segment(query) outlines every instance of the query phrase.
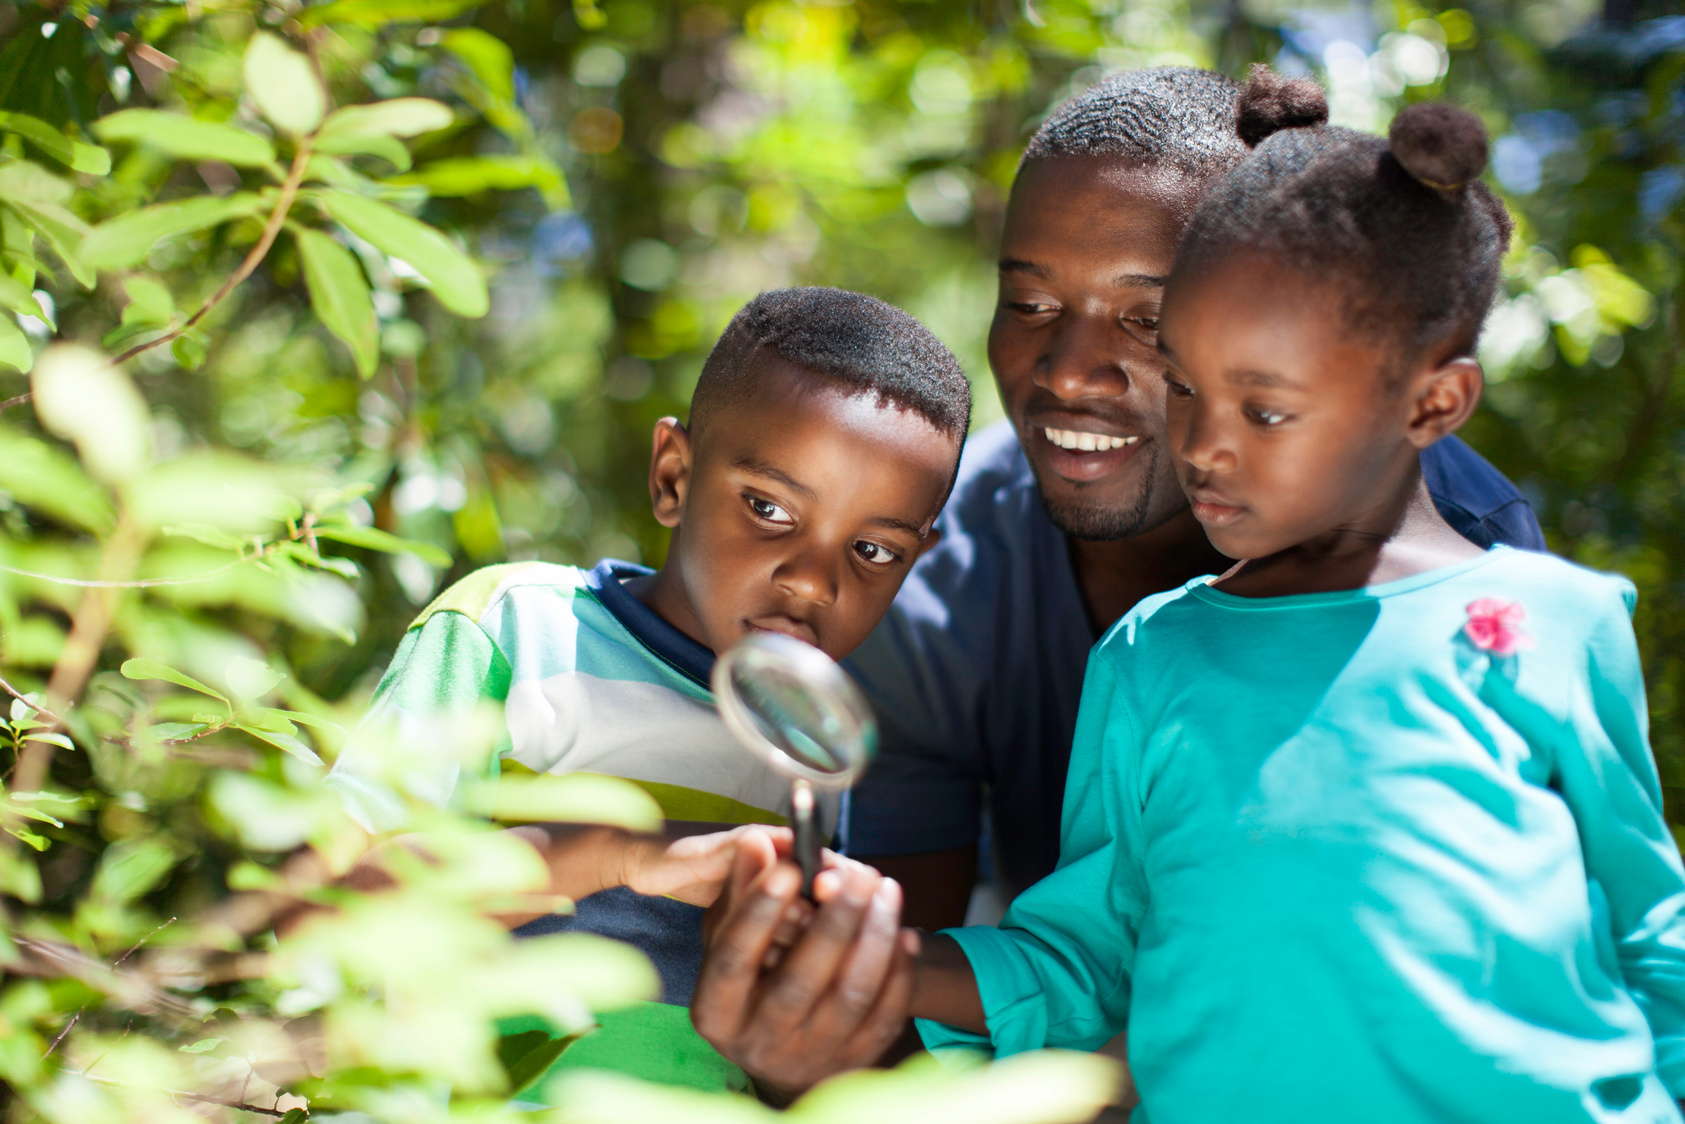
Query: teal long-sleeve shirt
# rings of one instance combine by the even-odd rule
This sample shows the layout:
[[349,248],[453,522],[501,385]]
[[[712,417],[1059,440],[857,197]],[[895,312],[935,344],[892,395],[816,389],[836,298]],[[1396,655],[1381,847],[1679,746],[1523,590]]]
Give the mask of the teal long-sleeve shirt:
[[[1019,897],[999,927],[952,930],[976,970],[990,1038],[921,1021],[927,1045],[990,1044],[1001,1055],[1050,1045],[1093,1050],[1127,1027],[1130,1062],[1142,1099],[1136,1124],[1220,1124],[1320,1120],[1407,1124],[1679,1121],[1674,1099],[1685,1092],[1685,872],[1663,816],[1631,618],[1630,583],[1502,546],[1471,562],[1359,591],[1260,599],[1233,597],[1201,581],[1142,603],[1107,634],[1090,659],[1067,786],[1059,869]],[[1521,607],[1520,640],[1481,629],[1503,605]]]

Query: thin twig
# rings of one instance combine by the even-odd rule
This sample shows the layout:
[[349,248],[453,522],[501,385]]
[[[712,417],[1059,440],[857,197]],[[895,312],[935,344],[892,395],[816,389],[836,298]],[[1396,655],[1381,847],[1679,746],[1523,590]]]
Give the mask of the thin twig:
[[183,579],[158,578],[129,581],[109,581],[66,578],[43,573],[22,570],[0,565],[0,572],[46,581],[57,584],[85,588],[150,588],[162,586],[182,586],[200,583],[219,577],[245,562],[253,560],[256,556],[240,559],[196,577]]
[[0,677],[0,688],[39,714],[45,716],[52,721],[55,726],[60,726],[64,725],[64,719],[55,713],[34,702],[32,702],[2,677]]
[[3,412],[13,407],[28,403],[32,398],[32,394],[27,392],[0,402],[0,412]]
[[298,145],[291,168],[280,190],[280,195],[259,239],[238,268],[224,283],[214,295],[180,326],[154,339],[134,346],[116,358],[113,363],[119,365],[145,351],[176,339],[186,333],[256,270],[271,248],[288,215],[304,176],[312,148],[311,138],[305,138]]
[[118,967],[137,951],[147,943],[159,932],[176,922],[177,918],[173,916],[145,936],[114,962],[113,967]]
[[75,1013],[51,1044],[43,1056],[43,1061],[52,1054],[79,1020],[86,1008],[84,1007]]
[[[239,1101],[223,1099],[184,1090],[160,1089],[159,1091],[173,1097],[182,1097],[201,1103],[212,1104],[279,1118],[285,1116],[285,1112]],[[75,1076],[80,1076],[98,1083],[120,1087],[133,1087],[123,1082],[95,1075],[85,1071],[64,1071]]]

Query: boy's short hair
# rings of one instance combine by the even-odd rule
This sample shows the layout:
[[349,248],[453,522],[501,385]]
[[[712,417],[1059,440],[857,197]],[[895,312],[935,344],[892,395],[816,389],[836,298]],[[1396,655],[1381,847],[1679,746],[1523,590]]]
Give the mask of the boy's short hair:
[[706,361],[692,399],[690,421],[691,432],[698,432],[715,413],[749,396],[754,389],[753,360],[765,348],[792,365],[921,416],[941,432],[962,439],[968,430],[971,404],[969,382],[955,357],[923,324],[905,312],[874,297],[834,288],[806,287],[767,291],[748,302],[733,318]]

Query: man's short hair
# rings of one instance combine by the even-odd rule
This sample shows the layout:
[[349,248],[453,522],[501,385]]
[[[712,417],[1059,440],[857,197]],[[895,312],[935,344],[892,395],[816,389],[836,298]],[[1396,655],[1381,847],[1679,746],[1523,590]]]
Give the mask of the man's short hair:
[[690,428],[697,433],[716,412],[750,396],[754,391],[753,364],[760,352],[769,352],[798,368],[923,417],[940,431],[963,440],[970,422],[970,386],[956,358],[923,324],[902,310],[868,295],[828,287],[804,287],[763,292],[737,312],[707,359],[692,398]]
[[1030,139],[1023,158],[1024,163],[1067,157],[1111,157],[1173,167],[1182,173],[1200,178],[1227,171],[1248,153],[1235,131],[1235,104],[1240,84],[1215,71],[1185,67],[1156,67],[1113,73],[1059,106]]

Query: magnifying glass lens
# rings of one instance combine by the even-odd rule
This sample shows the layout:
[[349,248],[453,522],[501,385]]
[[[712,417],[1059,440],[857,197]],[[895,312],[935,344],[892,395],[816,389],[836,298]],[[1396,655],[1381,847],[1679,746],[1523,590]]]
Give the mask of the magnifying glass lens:
[[839,716],[824,705],[825,700],[807,684],[779,669],[762,667],[752,670],[744,669],[733,674],[732,685],[760,733],[800,764],[821,773],[835,775],[846,771],[853,765],[829,747],[843,743],[843,724]]

